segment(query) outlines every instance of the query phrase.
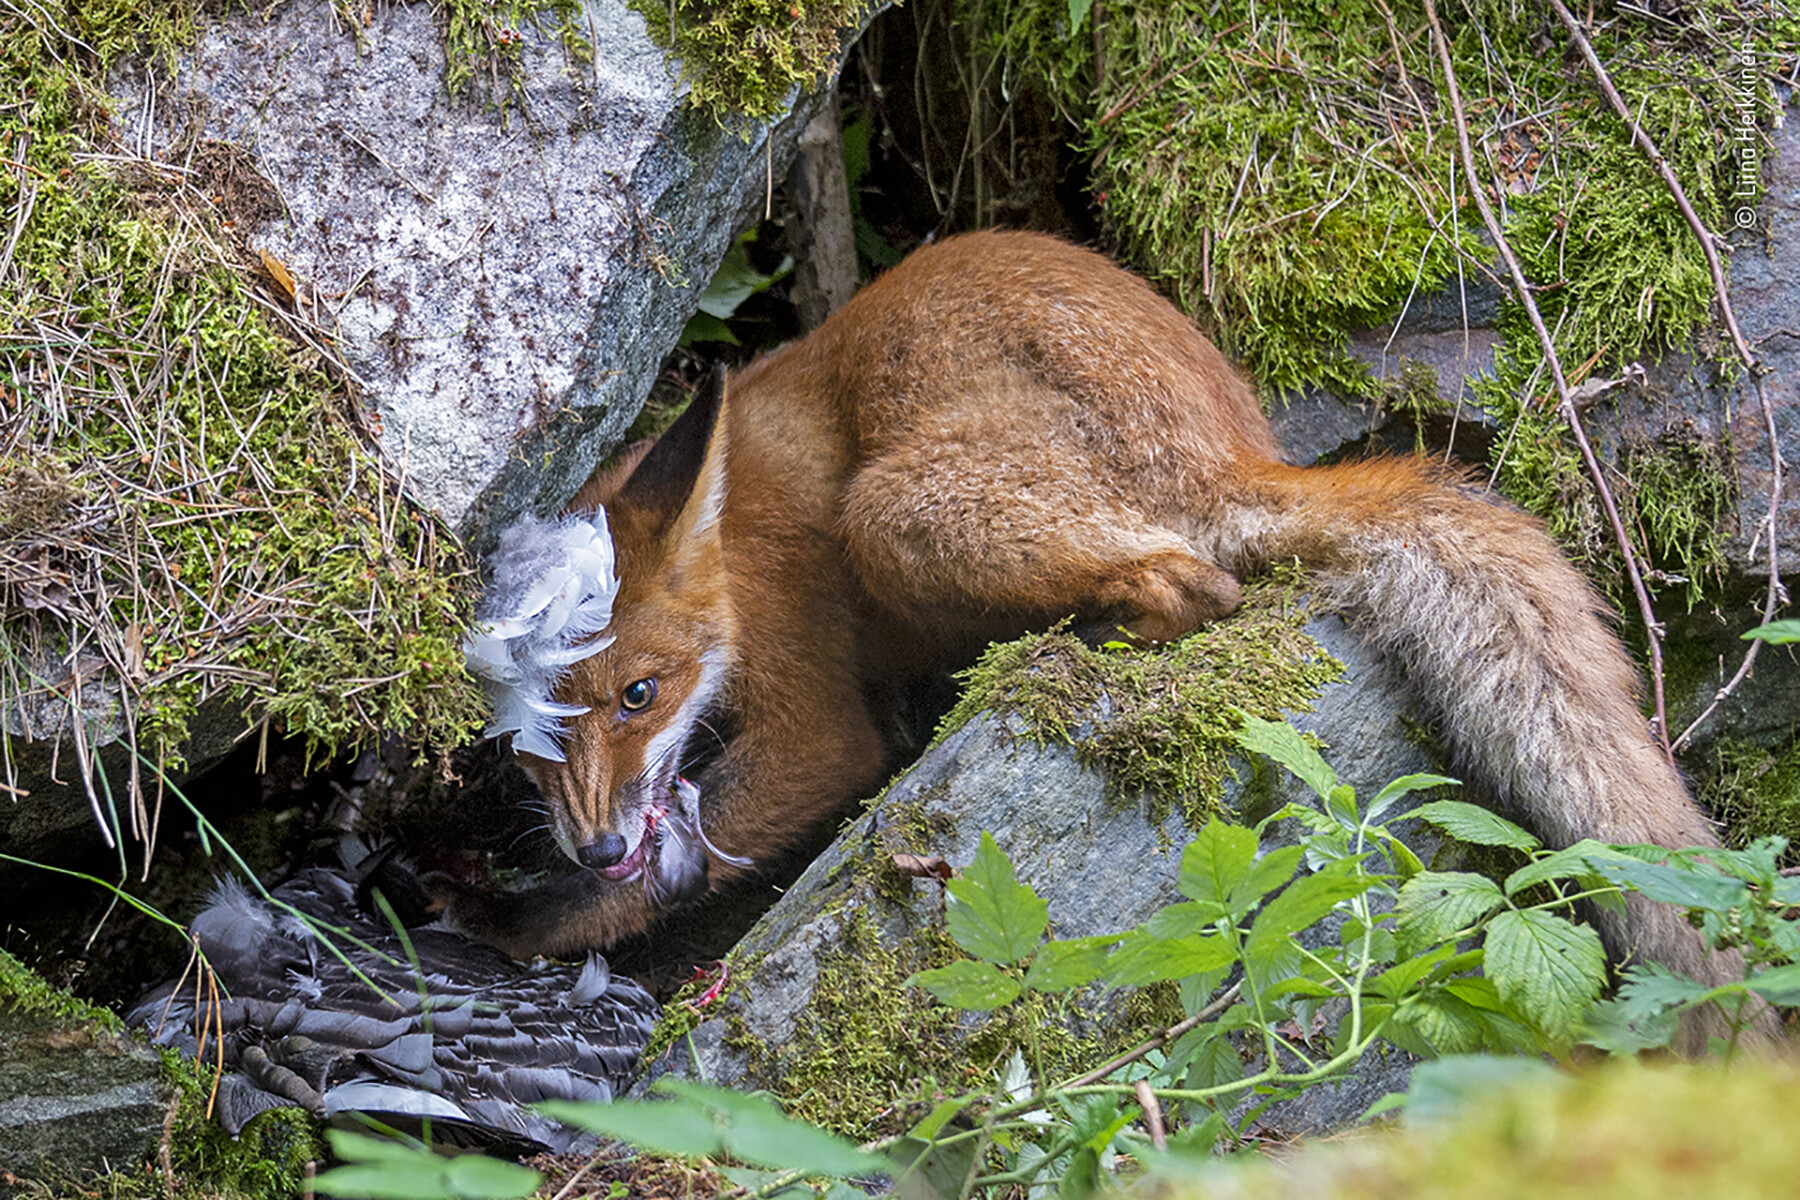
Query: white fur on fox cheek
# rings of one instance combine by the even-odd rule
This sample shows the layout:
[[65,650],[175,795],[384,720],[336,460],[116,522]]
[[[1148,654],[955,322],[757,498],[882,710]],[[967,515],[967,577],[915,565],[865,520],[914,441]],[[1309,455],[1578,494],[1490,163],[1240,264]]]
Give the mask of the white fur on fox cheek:
[[[700,679],[666,727],[652,737],[646,747],[642,780],[654,790],[671,783],[680,766],[676,758],[685,746],[693,729],[723,684],[729,665],[729,656],[723,648],[713,647],[699,656]],[[620,831],[627,840],[628,847],[634,848],[644,832],[643,823],[626,817],[627,828]],[[660,797],[654,793],[647,799],[651,803],[657,803]]]

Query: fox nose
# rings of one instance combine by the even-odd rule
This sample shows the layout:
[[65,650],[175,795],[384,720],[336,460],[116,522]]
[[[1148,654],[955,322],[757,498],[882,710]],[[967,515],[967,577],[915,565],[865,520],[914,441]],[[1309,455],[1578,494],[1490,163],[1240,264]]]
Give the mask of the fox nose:
[[614,866],[624,858],[628,849],[626,841],[621,834],[609,832],[594,841],[580,847],[578,853],[579,863],[589,869],[598,870]]

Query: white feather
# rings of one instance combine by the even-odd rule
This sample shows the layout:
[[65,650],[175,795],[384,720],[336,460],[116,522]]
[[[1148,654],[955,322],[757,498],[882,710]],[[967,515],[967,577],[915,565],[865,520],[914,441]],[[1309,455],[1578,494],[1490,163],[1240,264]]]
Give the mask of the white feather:
[[583,714],[588,708],[554,701],[553,693],[570,666],[610,645],[611,637],[599,636],[610,623],[619,584],[614,571],[615,554],[602,510],[589,518],[565,517],[549,521],[527,516],[501,532],[496,552],[489,558],[490,580],[477,610],[477,623],[463,641],[467,669],[483,680],[495,710],[486,737],[512,733],[514,750],[561,762],[562,719]]

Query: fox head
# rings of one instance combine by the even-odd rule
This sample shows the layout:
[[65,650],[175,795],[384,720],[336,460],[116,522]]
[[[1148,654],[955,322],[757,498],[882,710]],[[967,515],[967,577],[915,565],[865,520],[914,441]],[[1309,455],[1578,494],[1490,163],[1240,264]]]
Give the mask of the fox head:
[[679,774],[689,746],[709,736],[707,713],[721,700],[733,670],[737,629],[725,571],[720,525],[727,484],[723,373],[704,385],[681,418],[658,440],[635,450],[583,488],[571,509],[585,513],[603,507],[613,540],[620,583],[602,649],[578,661],[556,689],[555,701],[587,710],[567,721],[564,762],[522,753],[550,808],[553,834],[565,855],[610,880],[640,881],[652,902],[668,903],[700,891],[707,882],[709,853],[736,867],[749,862],[713,849],[703,829],[704,796]]

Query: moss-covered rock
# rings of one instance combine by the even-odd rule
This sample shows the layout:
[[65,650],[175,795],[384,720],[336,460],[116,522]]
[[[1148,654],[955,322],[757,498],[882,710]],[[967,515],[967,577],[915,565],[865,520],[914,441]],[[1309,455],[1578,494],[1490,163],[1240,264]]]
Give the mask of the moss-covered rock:
[[156,1052],[126,1034],[116,1016],[52,988],[4,951],[0,951],[0,1166],[0,1196],[10,1195],[9,1182],[23,1194],[47,1198],[106,1195],[118,1200],[293,1195],[301,1192],[306,1166],[320,1155],[314,1123],[298,1111],[265,1114],[234,1141],[207,1118],[212,1075],[169,1052]]
[[[1342,777],[1370,793],[1396,776],[1433,768],[1396,710],[1386,676],[1336,619],[1311,619],[1291,579],[1253,588],[1243,611],[1165,654],[1085,649],[1054,634],[995,649],[973,674],[970,702],[947,722],[948,731],[817,859],[730,956],[732,990],[697,1022],[684,1009],[674,1041],[673,1062],[715,1082],[768,1089],[801,1114],[857,1138],[897,1131],[939,1096],[993,1084],[1017,1048],[1049,1075],[1078,1073],[1181,1016],[1172,993],[1037,995],[987,1015],[946,1008],[905,982],[914,972],[960,957],[944,929],[942,888],[936,879],[903,872],[904,856],[939,856],[955,867],[968,864],[985,829],[1009,855],[1019,877],[1046,899],[1055,937],[1121,933],[1179,897],[1174,885],[1189,821],[1221,810],[1252,819],[1299,794],[1297,781],[1233,767],[1225,750],[1234,729],[1233,705],[1272,716],[1284,710],[1329,744]],[[1340,1123],[1352,1114],[1326,1106],[1286,1127]],[[1206,696],[1185,693],[1191,676]]]

